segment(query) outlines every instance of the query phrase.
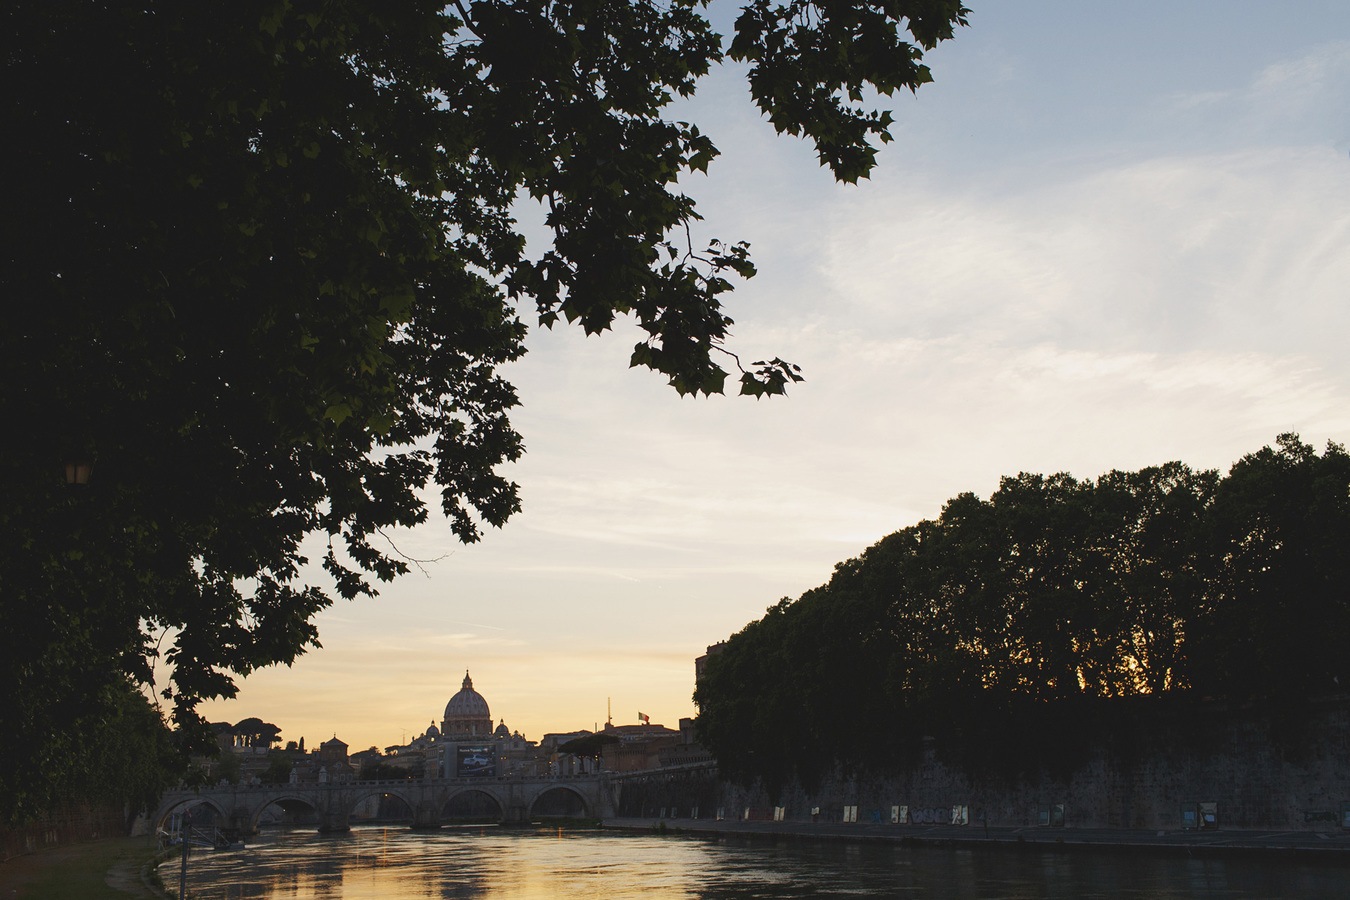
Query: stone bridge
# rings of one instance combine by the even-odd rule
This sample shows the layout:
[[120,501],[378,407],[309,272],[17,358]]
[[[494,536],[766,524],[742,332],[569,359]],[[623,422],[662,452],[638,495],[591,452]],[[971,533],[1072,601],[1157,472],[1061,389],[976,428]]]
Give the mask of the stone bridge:
[[153,819],[156,828],[162,828],[171,816],[204,804],[215,811],[217,824],[242,834],[256,834],[261,815],[269,806],[304,804],[317,815],[319,832],[348,831],[353,811],[373,797],[389,796],[400,799],[412,813],[412,828],[438,828],[447,817],[447,806],[457,799],[476,794],[472,799],[490,798],[495,805],[497,819],[504,824],[530,823],[542,799],[583,810],[581,817],[602,818],[614,816],[618,806],[619,782],[604,774],[552,777],[468,778],[380,781],[353,781],[310,784],[254,785],[226,785],[165,791]]

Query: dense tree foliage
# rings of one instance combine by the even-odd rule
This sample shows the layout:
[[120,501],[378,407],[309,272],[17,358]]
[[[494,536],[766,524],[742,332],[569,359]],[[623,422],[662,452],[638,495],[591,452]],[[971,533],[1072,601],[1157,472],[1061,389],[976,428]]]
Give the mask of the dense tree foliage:
[[[413,780],[418,776],[418,772],[406,766],[401,766],[381,761],[372,760],[364,763],[359,770],[358,779],[363,780]],[[289,777],[289,764],[285,777],[282,781]]]
[[1344,649],[1350,639],[1350,454],[1334,443],[1320,456],[1295,435],[1282,435],[1276,445],[1241,458],[1225,476],[1174,463],[1082,481],[1065,474],[1008,476],[987,501],[965,493],[948,502],[937,520],[921,522],[882,539],[859,558],[840,563],[829,583],[776,606],[736,635],[711,659],[696,692],[700,738],[717,753],[725,775],[780,785],[795,777],[809,786],[833,765],[880,767],[909,761],[926,735],[957,763],[986,766],[996,758],[1010,768],[1072,756],[1092,729],[1130,721],[1143,703],[1191,702],[1201,697],[1254,703],[1286,715],[1305,700],[1350,689]]
[[259,776],[262,783],[267,784],[286,784],[294,767],[294,754],[275,750],[268,755],[268,765],[265,771]]
[[612,745],[620,743],[620,739],[612,735],[597,732],[570,740],[558,747],[558,754],[570,754],[582,757],[595,757],[602,756],[606,749]]
[[[680,393],[720,393],[731,369],[743,394],[776,394],[801,376],[782,359],[744,366],[725,346],[732,323],[721,303],[734,277],[754,274],[745,244],[694,238],[695,205],[676,189],[681,175],[706,169],[717,148],[695,125],[663,114],[725,56],[747,64],[753,100],[778,130],[812,139],[823,164],[844,182],[867,175],[890,121],[863,99],[929,81],[921,55],[966,21],[958,0],[750,1],[726,50],[699,0],[653,4],[639,0],[239,0],[207,2],[12,0],[0,14],[9,179],[0,255],[0,293],[9,301],[0,346],[0,417],[21,433],[0,456],[0,595],[7,625],[0,642],[7,733],[51,736],[51,759],[0,759],[0,779],[37,782],[79,751],[72,723],[126,672],[143,681],[161,640],[174,673],[165,690],[180,724],[191,724],[201,698],[232,695],[235,675],[293,658],[317,640],[312,618],[336,596],[368,594],[410,564],[383,534],[426,519],[425,489],[435,489],[454,535],[469,542],[519,509],[518,489],[500,470],[523,451],[508,415],[517,398],[497,368],[523,353],[524,314],[602,332],[627,317],[638,327],[632,363],[661,372]],[[302,539],[327,538],[321,558],[333,587],[302,579]],[[528,248],[516,216],[534,200],[547,239]],[[61,482],[65,464],[93,463],[91,484],[74,489]]]
[[20,824],[35,811],[53,810],[69,806],[109,807],[134,815],[154,807],[162,790],[186,775],[186,764],[162,715],[134,685],[124,677],[109,683],[88,688],[91,694],[79,703],[62,703],[59,712],[75,717],[62,723],[62,729],[54,734],[22,729],[10,733],[7,743],[16,747],[9,754],[26,757],[51,776],[24,782],[0,774],[0,827]]

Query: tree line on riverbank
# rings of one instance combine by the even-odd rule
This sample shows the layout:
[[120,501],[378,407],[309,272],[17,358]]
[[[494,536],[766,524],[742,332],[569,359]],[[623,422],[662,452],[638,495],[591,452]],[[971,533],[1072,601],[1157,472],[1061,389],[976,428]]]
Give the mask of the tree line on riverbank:
[[794,778],[809,787],[834,767],[881,770],[915,763],[927,739],[944,760],[976,772],[1013,775],[1045,766],[1076,766],[1092,746],[1110,745],[1123,754],[1146,738],[1149,722],[1184,732],[1199,702],[1245,703],[1294,727],[1307,699],[1344,692],[1350,684],[1344,654],[1350,635],[1350,455],[1335,443],[1319,454],[1296,435],[1284,434],[1274,445],[1244,456],[1224,475],[1175,462],[1081,481],[1067,474],[1006,476],[987,501],[967,492],[948,501],[939,517],[904,528],[837,566],[829,582],[793,600],[785,598],[735,635],[711,658],[695,692],[700,740],[716,754],[724,777],[781,786]]
[[188,767],[182,744],[171,731],[158,708],[128,679],[122,678],[91,686],[82,695],[51,697],[43,714],[64,719],[64,729],[54,731],[28,730],[21,721],[19,732],[10,734],[7,758],[25,758],[25,764],[0,770],[0,835],[39,823],[62,823],[68,820],[122,820],[125,827],[143,810],[153,808],[165,786],[183,779]]

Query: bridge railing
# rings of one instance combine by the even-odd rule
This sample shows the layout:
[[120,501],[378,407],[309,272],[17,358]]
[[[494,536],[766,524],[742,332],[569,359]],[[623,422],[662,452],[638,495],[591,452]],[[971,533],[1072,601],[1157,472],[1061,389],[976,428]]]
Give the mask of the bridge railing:
[[620,776],[619,772],[567,774],[482,776],[442,778],[427,778],[360,780],[335,777],[326,782],[305,781],[299,782],[253,782],[194,786],[180,785],[169,791],[181,793],[234,791],[274,791],[291,787],[309,789],[318,787],[332,789],[350,787],[406,787],[414,785],[443,784],[466,785],[489,783],[591,782]]

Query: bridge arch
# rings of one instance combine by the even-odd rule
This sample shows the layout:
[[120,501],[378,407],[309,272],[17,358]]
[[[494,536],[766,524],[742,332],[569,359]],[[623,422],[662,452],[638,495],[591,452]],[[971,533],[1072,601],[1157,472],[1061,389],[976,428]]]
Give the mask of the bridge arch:
[[440,804],[439,817],[441,821],[456,822],[502,821],[506,814],[505,804],[498,791],[489,785],[467,785],[447,792]]
[[528,810],[529,819],[542,818],[589,818],[592,814],[592,805],[583,793],[570,785],[546,786],[534,795]]
[[[367,812],[363,807],[370,807],[374,800],[374,807],[369,818],[385,821],[399,821],[416,822],[418,818],[418,803],[415,797],[394,785],[385,784],[358,791],[352,795],[347,814],[349,818],[356,818],[358,814]],[[386,803],[384,798],[391,798],[404,812],[393,814],[391,809],[395,804]]]
[[297,817],[291,824],[304,825],[317,824],[322,811],[313,796],[295,791],[283,791],[276,794],[270,794],[262,798],[262,802],[257,803],[248,809],[248,833],[256,833],[267,810],[274,806],[279,806],[288,815],[294,816],[297,807],[305,807],[311,814],[307,817]]
[[154,823],[155,830],[163,829],[172,817],[181,813],[201,807],[206,807],[211,813],[210,821],[204,821],[197,824],[221,824],[226,822],[228,818],[228,813],[221,805],[209,798],[194,796],[185,796],[178,799],[161,807]]

